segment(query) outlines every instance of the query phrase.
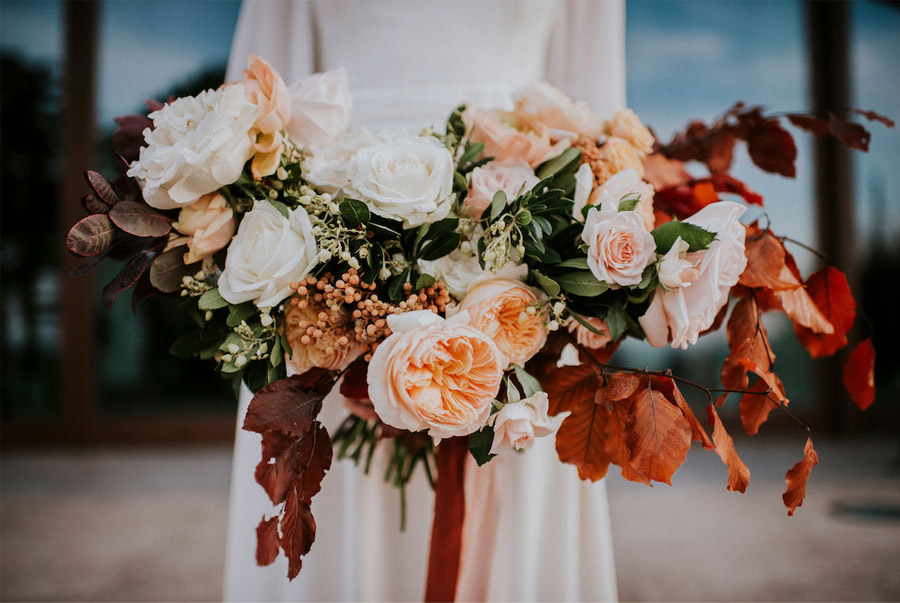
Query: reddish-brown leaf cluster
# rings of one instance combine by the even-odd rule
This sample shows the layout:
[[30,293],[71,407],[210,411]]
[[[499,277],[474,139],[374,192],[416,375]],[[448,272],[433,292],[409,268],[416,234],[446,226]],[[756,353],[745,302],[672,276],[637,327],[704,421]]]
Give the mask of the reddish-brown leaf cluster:
[[811,439],[809,437],[804,449],[804,458],[790,469],[786,474],[786,480],[787,488],[783,495],[783,500],[785,505],[788,509],[788,515],[792,516],[796,508],[801,505],[806,495],[805,489],[812,467],[818,464],[818,457],[813,447]]
[[289,564],[288,576],[290,580],[298,575],[302,565],[302,558],[310,549],[315,539],[316,527],[310,505],[313,496],[319,492],[324,475],[331,466],[333,450],[327,430],[316,420],[324,398],[337,380],[334,372],[318,369],[313,369],[304,374],[273,382],[256,393],[248,409],[242,429],[262,434],[262,459],[256,468],[255,477],[275,505],[282,505],[280,513],[268,519],[264,517],[257,528],[257,563],[267,566],[277,558],[279,545],[284,552]]

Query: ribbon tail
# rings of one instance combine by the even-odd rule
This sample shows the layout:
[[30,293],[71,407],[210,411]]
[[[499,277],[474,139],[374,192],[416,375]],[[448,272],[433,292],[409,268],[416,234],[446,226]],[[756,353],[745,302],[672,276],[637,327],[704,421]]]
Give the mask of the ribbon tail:
[[435,458],[437,473],[437,478],[435,486],[435,501],[425,598],[426,603],[453,601],[455,597],[461,562],[460,558],[465,512],[465,468],[468,452],[467,437],[455,437],[442,441],[435,450]]

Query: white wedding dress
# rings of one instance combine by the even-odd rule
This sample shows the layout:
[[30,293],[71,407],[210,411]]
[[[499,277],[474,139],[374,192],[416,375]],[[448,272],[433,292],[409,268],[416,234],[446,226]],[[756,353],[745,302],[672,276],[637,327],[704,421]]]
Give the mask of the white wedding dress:
[[[289,84],[308,74],[344,66],[348,71],[354,104],[353,125],[376,128],[441,126],[451,110],[463,100],[480,106],[509,106],[511,91],[529,81],[547,79],[604,116],[624,106],[624,0],[385,1],[381,0],[243,1],[228,70],[228,81],[239,79],[248,54],[254,51],[274,65]],[[256,524],[276,511],[253,477],[261,452],[259,435],[239,430],[251,397],[245,387],[240,400],[233,466],[224,595],[227,601],[417,601],[423,598],[434,497],[421,470],[407,489],[407,531],[400,532],[399,492],[382,481],[385,457],[377,458],[368,477],[349,461],[335,461],[312,505],[318,536],[298,578],[289,583],[284,557],[266,568],[255,563]],[[546,437],[525,454],[505,453],[479,469],[470,457],[466,470],[466,511],[457,599],[461,601],[490,600],[615,600],[617,596],[605,482],[582,483],[574,467],[558,462],[552,437]],[[321,420],[332,433],[346,414],[339,395],[325,400]]]

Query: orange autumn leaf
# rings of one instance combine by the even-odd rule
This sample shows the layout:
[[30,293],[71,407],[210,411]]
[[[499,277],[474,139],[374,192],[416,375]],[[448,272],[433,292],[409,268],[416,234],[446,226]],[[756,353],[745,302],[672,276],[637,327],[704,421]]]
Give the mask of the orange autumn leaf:
[[727,432],[713,405],[707,407],[710,425],[713,429],[714,450],[728,468],[729,479],[727,487],[728,491],[736,491],[745,492],[750,478],[750,471],[736,453],[732,438]]
[[806,283],[806,289],[817,307],[833,327],[833,333],[817,333],[806,327],[795,325],[795,330],[798,338],[813,358],[817,358],[831,355],[847,344],[846,335],[854,322],[856,304],[844,274],[834,267],[829,266],[810,276]]
[[617,372],[605,377],[605,381],[602,386],[597,392],[597,403],[604,404],[625,399],[632,396],[640,385],[640,381],[639,377],[632,373],[624,372]]
[[808,439],[804,449],[804,458],[790,469],[787,472],[785,477],[787,486],[786,490],[783,494],[783,500],[785,505],[788,509],[788,515],[792,516],[796,508],[801,506],[806,495],[805,489],[812,467],[818,464],[818,456],[814,449],[810,437]]
[[560,461],[574,465],[578,470],[579,477],[584,480],[597,481],[606,475],[610,461],[605,449],[605,438],[606,426],[609,419],[609,411],[604,405],[596,403],[592,400],[587,400],[572,409],[570,414],[562,423],[557,433],[556,448]]
[[[764,379],[758,379],[756,383],[742,397],[740,404],[740,414],[743,426],[748,435],[752,436],[757,434],[761,425],[766,421],[771,411],[779,406],[775,400],[779,397],[770,393],[770,388]],[[776,385],[780,392],[784,393],[784,387],[780,380],[775,376],[777,380]]]
[[688,421],[680,409],[672,403],[659,391],[652,389],[648,386],[637,391],[632,397],[633,402],[626,437],[626,443],[631,452],[631,465],[641,474],[652,480],[659,481],[671,485],[671,477],[684,461],[690,447],[692,432]]
[[[726,326],[727,339],[730,352],[723,364],[721,378],[723,386],[728,389],[745,390],[749,384],[746,365],[742,364],[742,360],[748,361],[768,372],[775,358],[768,341],[766,330],[762,323],[760,308],[752,296],[739,301],[735,306]],[[716,405],[721,406],[727,395],[723,393]]]
[[592,403],[595,395],[600,386],[600,381],[593,368],[586,363],[576,366],[564,367],[549,371],[547,375],[541,381],[543,387],[549,398],[549,415],[555,415],[565,411],[572,410],[585,402]]
[[672,378],[655,376],[651,378],[652,386],[663,393],[667,398],[679,407],[690,425],[692,434],[692,441],[700,442],[704,448],[708,450],[713,448],[713,443],[700,422],[690,407]]
[[746,267],[740,277],[739,283],[747,287],[777,290],[790,287],[790,283],[785,283],[780,278],[785,267],[785,250],[782,242],[769,231],[750,226],[747,230],[745,247]]
[[871,338],[867,338],[859,343],[847,358],[843,370],[843,382],[854,403],[864,412],[873,403],[875,395],[875,380],[874,375],[875,353]]
[[627,435],[629,431],[629,419],[634,398],[627,398],[622,400],[618,400],[609,404],[610,413],[606,433],[605,449],[611,463],[620,467],[622,477],[627,480],[653,486],[648,477],[637,470],[631,463],[631,451],[627,443]]

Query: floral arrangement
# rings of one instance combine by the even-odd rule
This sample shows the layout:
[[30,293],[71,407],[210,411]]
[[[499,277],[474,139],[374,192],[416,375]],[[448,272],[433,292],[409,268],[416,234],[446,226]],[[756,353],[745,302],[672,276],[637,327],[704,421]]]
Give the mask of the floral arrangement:
[[[694,441],[716,453],[728,467],[727,489],[745,491],[750,476],[717,412],[731,393],[738,393],[742,426],[753,436],[774,409],[790,413],[761,314],[782,311],[794,323],[798,339],[816,358],[845,347],[856,305],[842,272],[827,266],[805,278],[761,211],[763,198],[727,174],[734,148],[743,139],[752,160],[763,169],[792,177],[796,148],[781,120],[865,150],[869,134],[842,116],[770,115],[739,103],[710,125],[697,121],[664,145],[627,108],[605,119],[546,83],[530,84],[516,94],[512,110],[458,107],[442,129],[417,133],[348,130],[352,102],[345,72],[316,74],[289,87],[266,61],[251,55],[243,81],[150,107],[150,115],[119,118],[114,140],[124,172],[113,185],[93,171],[83,205],[90,215],[71,228],[67,243],[73,254],[90,257],[81,274],[107,256],[127,263],[101,295],[107,305],[129,287],[135,303],[157,293],[181,296],[199,326],[173,343],[172,354],[212,359],[221,374],[242,380],[255,394],[243,427],[262,435],[262,457],[255,476],[279,510],[258,525],[258,562],[268,565],[284,550],[293,579],[316,536],[311,503],[334,456],[352,458],[368,470],[376,445],[392,446],[387,480],[402,488],[418,465],[438,481],[438,497],[462,495],[440,484],[447,455],[472,454],[480,465],[509,450],[526,450],[537,437],[555,437],[559,458],[588,480],[603,479],[612,463],[629,481],[669,483]],[[626,336],[683,350],[725,324],[730,348],[722,368],[722,387],[702,387],[666,371],[618,367],[608,361]],[[850,353],[843,377],[854,402],[864,410],[874,398],[874,349],[867,338]],[[790,515],[801,503],[816,454],[809,439],[800,462],[787,472],[784,501]],[[317,420],[324,398],[337,386],[351,412],[338,430],[330,434]],[[683,385],[706,392],[708,429],[681,395]],[[694,177],[684,167],[689,160],[708,167],[709,176]],[[894,122],[872,112],[858,112],[892,127]]]

